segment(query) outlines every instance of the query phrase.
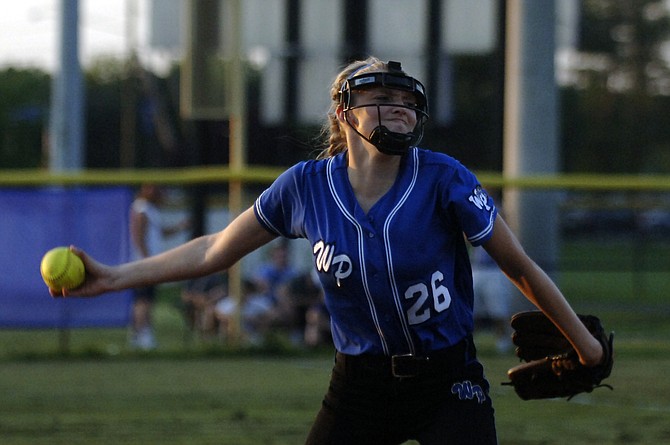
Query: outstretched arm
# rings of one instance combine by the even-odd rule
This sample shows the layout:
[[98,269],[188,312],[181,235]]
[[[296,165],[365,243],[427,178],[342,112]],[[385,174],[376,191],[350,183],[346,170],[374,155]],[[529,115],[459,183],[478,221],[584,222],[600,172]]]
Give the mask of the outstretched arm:
[[495,222],[493,236],[483,246],[507,276],[534,305],[544,312],[569,340],[579,355],[581,363],[587,366],[594,366],[600,363],[603,357],[603,351],[601,345],[590,333],[579,319],[559,289],[551,279],[525,252],[519,242],[499,214]]
[[71,290],[64,290],[60,293],[51,291],[52,296],[94,296],[106,292],[195,278],[227,269],[247,254],[272,240],[275,236],[266,230],[258,221],[252,207],[234,219],[225,229],[217,233],[200,237],[158,255],[140,260],[115,266],[109,266],[98,262],[84,252],[76,248],[71,249],[82,258],[86,269],[86,279],[82,286]]

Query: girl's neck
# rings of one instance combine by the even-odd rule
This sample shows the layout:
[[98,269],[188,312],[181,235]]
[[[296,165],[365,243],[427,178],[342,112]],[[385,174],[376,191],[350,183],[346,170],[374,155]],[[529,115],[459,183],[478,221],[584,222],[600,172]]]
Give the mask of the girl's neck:
[[361,208],[367,213],[370,209],[392,186],[398,174],[401,158],[397,156],[384,155],[380,153],[373,153],[369,150],[352,151],[350,148],[348,155],[348,177],[354,193]]

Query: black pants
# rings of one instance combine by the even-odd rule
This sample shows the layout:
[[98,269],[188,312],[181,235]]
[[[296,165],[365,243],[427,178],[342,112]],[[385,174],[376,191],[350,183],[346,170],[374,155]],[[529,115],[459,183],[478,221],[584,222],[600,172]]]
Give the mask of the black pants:
[[474,358],[474,346],[466,344],[468,357],[458,366],[436,366],[417,376],[400,378],[394,377],[381,360],[379,367],[371,367],[354,360],[346,360],[351,357],[338,354],[328,390],[319,413],[306,441],[306,445],[388,445],[401,444],[411,439],[416,440],[423,445],[492,445],[497,444],[493,407],[489,395],[489,385],[484,377],[482,365]]

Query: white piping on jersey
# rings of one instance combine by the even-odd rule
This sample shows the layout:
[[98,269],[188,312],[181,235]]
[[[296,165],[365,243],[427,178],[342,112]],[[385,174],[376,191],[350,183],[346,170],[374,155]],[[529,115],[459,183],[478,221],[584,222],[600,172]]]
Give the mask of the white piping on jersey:
[[480,232],[478,234],[471,236],[473,237],[468,237],[468,241],[471,243],[475,243],[488,235],[492,229],[494,224],[494,218],[495,212],[491,211],[489,218],[489,222],[485,229],[484,229]]
[[267,226],[277,234],[281,234],[281,233],[270,221],[264,214],[260,205],[261,198],[264,194],[268,192],[269,189],[266,189],[266,190],[262,192],[258,199],[257,198],[254,204],[254,205],[258,215]]
[[416,354],[414,342],[412,340],[407,319],[402,306],[401,296],[396,281],[394,271],[389,232],[390,223],[392,219],[406,201],[409,195],[415,186],[418,176],[418,169],[419,165],[418,152],[416,148],[411,151],[411,155],[413,159],[413,170],[411,182],[403,194],[401,198],[391,211],[386,219],[384,224],[383,235],[389,278],[391,285],[393,297],[405,337],[411,354]]
[[361,274],[361,279],[368,304],[375,328],[379,336],[382,346],[385,355],[389,355],[389,348],[380,325],[376,309],[369,288],[366,270],[363,229],[351,213],[346,209],[337,192],[333,179],[332,171],[335,157],[331,157],[328,161],[326,172],[329,190],[338,207],[347,220],[352,223],[357,232],[358,243],[358,251]]

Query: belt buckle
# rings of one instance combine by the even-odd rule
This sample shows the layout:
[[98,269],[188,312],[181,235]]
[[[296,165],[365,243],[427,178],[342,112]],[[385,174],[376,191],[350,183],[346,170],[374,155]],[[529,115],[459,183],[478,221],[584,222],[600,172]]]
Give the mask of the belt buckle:
[[392,376],[399,378],[405,378],[414,377],[420,373],[421,365],[427,363],[430,359],[427,357],[421,357],[410,354],[403,354],[401,355],[395,355],[391,357],[392,369]]

